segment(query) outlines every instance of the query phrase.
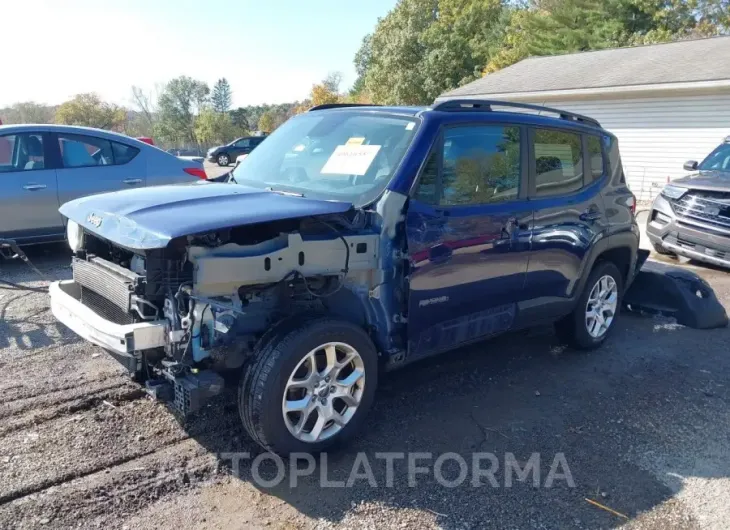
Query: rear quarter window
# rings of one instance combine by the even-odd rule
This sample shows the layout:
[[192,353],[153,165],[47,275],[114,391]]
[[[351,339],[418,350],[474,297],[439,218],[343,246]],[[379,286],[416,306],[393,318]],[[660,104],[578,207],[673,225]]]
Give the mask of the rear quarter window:
[[138,155],[140,151],[138,148],[115,142],[112,142],[112,147],[114,158],[115,165],[122,165],[128,163]]

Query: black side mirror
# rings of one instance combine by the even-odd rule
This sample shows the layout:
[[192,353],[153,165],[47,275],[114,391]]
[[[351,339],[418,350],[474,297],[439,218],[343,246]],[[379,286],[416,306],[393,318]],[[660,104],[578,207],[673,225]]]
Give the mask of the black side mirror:
[[684,163],[683,168],[688,171],[693,171],[697,170],[698,166],[698,162],[693,160],[691,160]]

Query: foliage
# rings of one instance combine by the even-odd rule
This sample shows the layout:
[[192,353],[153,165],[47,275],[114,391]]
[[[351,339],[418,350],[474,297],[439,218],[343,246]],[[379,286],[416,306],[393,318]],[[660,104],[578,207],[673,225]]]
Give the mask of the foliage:
[[56,108],[30,101],[29,101],[16,103],[5,109],[0,109],[0,117],[4,124],[41,123],[53,123],[55,120],[55,114]]
[[127,110],[117,105],[102,101],[100,97],[93,93],[75,95],[71,100],[62,104],[56,111],[55,120],[58,124],[77,125],[122,131],[127,120]]
[[260,117],[258,123],[258,130],[268,133],[272,132],[276,127],[276,115],[271,111],[265,111]]
[[211,101],[214,110],[221,113],[230,111],[232,103],[232,90],[226,78],[220,78],[214,86]]
[[372,34],[365,37],[353,61],[358,75],[349,96],[383,104],[427,104],[442,93],[531,56],[559,54],[725,34],[730,33],[730,0],[527,0],[520,2],[504,0],[399,0],[395,7],[378,22]]
[[209,87],[204,82],[193,79],[187,76],[181,76],[168,82],[164,88],[158,102],[158,118],[155,129],[156,135],[165,140],[176,143],[195,144],[195,117],[203,108],[210,92]]
[[246,111],[246,109],[240,107],[236,109],[229,112],[229,115],[233,124],[238,130],[243,131],[249,131],[251,127],[250,127]]
[[243,132],[236,128],[229,113],[218,112],[212,109],[203,109],[197,117],[195,121],[194,131],[197,142],[203,145],[222,144],[227,143]]

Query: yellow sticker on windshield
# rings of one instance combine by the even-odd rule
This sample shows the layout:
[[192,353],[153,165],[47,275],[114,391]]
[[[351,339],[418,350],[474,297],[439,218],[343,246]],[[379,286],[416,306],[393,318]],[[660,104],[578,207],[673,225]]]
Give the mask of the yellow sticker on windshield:
[[364,143],[365,139],[364,137],[352,137],[347,140],[347,141],[345,145],[361,145]]

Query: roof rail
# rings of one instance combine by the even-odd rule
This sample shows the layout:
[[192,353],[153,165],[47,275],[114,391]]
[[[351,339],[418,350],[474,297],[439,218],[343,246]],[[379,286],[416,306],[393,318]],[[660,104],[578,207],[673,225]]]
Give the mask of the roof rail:
[[318,105],[308,109],[308,112],[320,110],[332,109],[335,108],[358,107],[375,107],[380,105],[369,104],[357,103],[330,103],[328,104],[324,104]]
[[563,110],[533,104],[509,102],[510,101],[471,99],[455,99],[439,102],[431,107],[432,110],[447,111],[485,111],[489,112],[494,110],[492,106],[508,107],[531,110],[556,114],[560,119],[582,123],[597,127],[601,127],[599,122],[592,118],[579,114]]

